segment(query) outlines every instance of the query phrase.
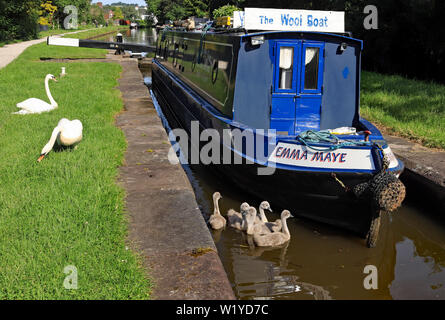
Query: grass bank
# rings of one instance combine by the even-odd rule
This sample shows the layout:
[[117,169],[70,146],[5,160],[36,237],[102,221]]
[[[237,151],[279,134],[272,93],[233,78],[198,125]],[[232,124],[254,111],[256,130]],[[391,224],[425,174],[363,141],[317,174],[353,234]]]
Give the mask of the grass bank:
[[123,29],[128,29],[128,26],[116,26],[111,26],[99,28],[94,28],[87,31],[82,32],[78,34],[70,34],[65,36],[65,37],[78,38],[84,39],[93,37],[108,33],[115,32],[116,32]]
[[434,83],[407,79],[400,76],[391,76],[368,72],[363,72],[361,86],[361,116],[376,123],[388,131],[396,134],[419,142],[426,146],[445,149],[445,86]]
[[[120,30],[126,26],[116,26],[112,25],[107,27],[97,28],[93,25],[84,25],[86,26],[81,26],[77,29],[72,29],[68,30],[62,29],[52,29],[45,31],[40,31],[37,38],[43,38],[56,35],[79,31],[84,32],[78,34],[66,35],[75,38],[83,38],[83,39],[91,37],[98,35]],[[25,40],[12,40],[14,41],[0,42],[0,47],[1,47],[7,44],[18,43]],[[87,29],[91,29],[92,30],[86,31],[82,31]],[[85,34],[84,36],[80,36],[80,34]]]
[[[117,168],[122,164],[126,143],[123,133],[114,126],[114,117],[123,107],[119,91],[115,88],[121,69],[120,65],[109,63],[57,63],[40,61],[40,57],[69,58],[86,58],[103,56],[104,50],[57,47],[48,47],[44,43],[29,48],[19,57],[0,71],[0,148],[2,154],[0,168],[0,299],[149,299],[150,280],[146,278],[139,256],[126,247],[127,223],[124,213],[124,190],[116,185]],[[41,149],[48,141],[52,131],[61,117],[81,120],[84,128],[84,137],[76,150],[53,151],[40,163],[35,162]],[[13,115],[16,103],[31,97],[47,100],[44,88],[44,78],[47,73],[58,75],[62,66],[66,67],[67,76],[50,83],[51,92],[60,107],[48,113],[32,115]],[[76,266],[78,274],[78,290],[66,290],[63,285],[65,277],[64,268],[69,265]]]

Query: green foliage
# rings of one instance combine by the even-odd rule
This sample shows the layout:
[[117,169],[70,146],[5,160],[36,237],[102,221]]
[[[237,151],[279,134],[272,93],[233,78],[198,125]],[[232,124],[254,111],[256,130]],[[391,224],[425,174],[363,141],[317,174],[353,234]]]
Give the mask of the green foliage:
[[212,12],[213,18],[215,18],[227,16],[232,16],[234,11],[240,11],[241,9],[233,5],[230,5],[228,4],[216,9]]
[[[209,0],[146,0],[147,6],[147,14],[151,14],[157,17],[159,23],[163,23],[167,20],[182,20],[192,16],[199,17],[203,17],[208,16]],[[148,21],[149,24],[152,21]]]
[[95,4],[94,4],[90,6],[89,15],[92,23],[95,19],[99,24],[105,25],[104,13],[102,8]]
[[148,25],[154,25],[154,21],[153,17],[156,17],[158,20],[158,22],[162,23],[161,18],[161,9],[160,4],[161,0],[146,0],[147,10],[146,14],[147,12],[148,17],[146,19]]
[[64,13],[64,8],[69,5],[72,5],[76,7],[78,11],[78,22],[79,24],[83,22],[90,23],[92,19],[91,20],[90,12],[91,0],[53,0],[53,4],[57,6],[58,9],[54,15],[55,21],[56,19],[58,23],[62,28],[65,17],[69,14]]
[[40,4],[40,0],[16,0],[12,1],[8,0],[0,0],[0,42],[8,42],[16,40],[29,40],[37,37],[37,29],[38,9]]
[[124,16],[121,8],[119,7],[115,7],[113,11],[113,19],[118,19],[116,20],[124,19]]
[[40,5],[41,8],[38,13],[39,13],[39,18],[38,23],[41,25],[48,25],[52,24],[53,14],[54,16],[55,11],[57,11],[57,7],[53,5],[51,0],[43,1]]
[[203,18],[202,17],[208,16],[208,13],[209,1],[191,0],[183,0],[183,4],[186,9],[187,13],[187,17],[192,16]]
[[122,6],[123,19],[128,20],[133,21],[137,19],[139,15],[138,16],[138,11],[136,11],[134,5],[125,5],[127,6]]
[[135,22],[139,25],[137,26],[144,28],[142,27],[147,27],[150,25],[148,25],[146,20],[137,20]]

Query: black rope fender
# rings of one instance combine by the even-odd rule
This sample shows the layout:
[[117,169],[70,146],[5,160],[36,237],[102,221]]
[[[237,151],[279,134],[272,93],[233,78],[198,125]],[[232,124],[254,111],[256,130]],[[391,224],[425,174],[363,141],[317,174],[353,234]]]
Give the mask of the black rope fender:
[[382,163],[382,167],[380,171],[374,175],[371,179],[366,182],[358,184],[351,188],[347,187],[333,172],[331,175],[342,187],[347,192],[351,192],[356,198],[371,201],[376,208],[387,211],[393,211],[400,207],[406,195],[406,189],[404,185],[395,175],[388,171],[388,168],[390,163],[388,158],[383,151],[382,147],[375,142],[372,147],[377,149],[381,158]]

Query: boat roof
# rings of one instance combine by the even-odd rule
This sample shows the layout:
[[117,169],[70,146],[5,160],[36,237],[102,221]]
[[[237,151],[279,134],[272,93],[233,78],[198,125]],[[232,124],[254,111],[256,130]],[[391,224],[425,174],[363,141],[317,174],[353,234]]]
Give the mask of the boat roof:
[[257,31],[255,32],[242,34],[241,37],[243,38],[255,36],[274,34],[297,34],[306,35],[304,34],[311,35],[319,35],[327,37],[331,37],[345,40],[355,42],[360,45],[361,49],[363,49],[363,41],[359,39],[353,38],[344,34],[334,33],[317,32],[305,31]]
[[211,29],[207,31],[189,31],[173,28],[164,29],[164,31],[182,32],[183,33],[201,35],[204,33],[212,36],[216,35],[231,36],[243,38],[248,38],[253,36],[268,35],[277,35],[284,34],[306,36],[320,36],[325,38],[329,38],[356,44],[360,46],[360,50],[363,50],[363,41],[349,36],[349,33],[328,33],[324,32],[302,31],[269,31],[255,30],[254,32],[250,32],[244,29]]

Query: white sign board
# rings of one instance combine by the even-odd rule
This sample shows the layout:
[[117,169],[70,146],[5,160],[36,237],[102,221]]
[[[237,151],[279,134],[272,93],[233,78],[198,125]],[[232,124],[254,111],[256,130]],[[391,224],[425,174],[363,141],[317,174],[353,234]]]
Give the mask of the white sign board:
[[268,161],[272,162],[295,166],[331,169],[350,169],[373,170],[375,169],[371,153],[369,149],[344,149],[320,151],[315,151],[304,146],[279,142]]
[[244,28],[248,30],[264,30],[287,31],[305,31],[326,32],[345,33],[344,20],[344,12],[336,11],[299,10],[279,9],[249,8],[245,8]]
[[[279,142],[270,156],[268,160],[272,162],[294,166],[330,169],[345,169],[368,170],[376,170],[370,149],[352,149],[342,148],[335,150],[318,151],[299,145]],[[389,168],[397,167],[399,163],[389,147],[382,150],[390,158],[390,163]]]
[[233,17],[232,26],[233,28],[237,28],[244,27],[244,15],[245,15],[244,11],[234,11],[233,13]]

